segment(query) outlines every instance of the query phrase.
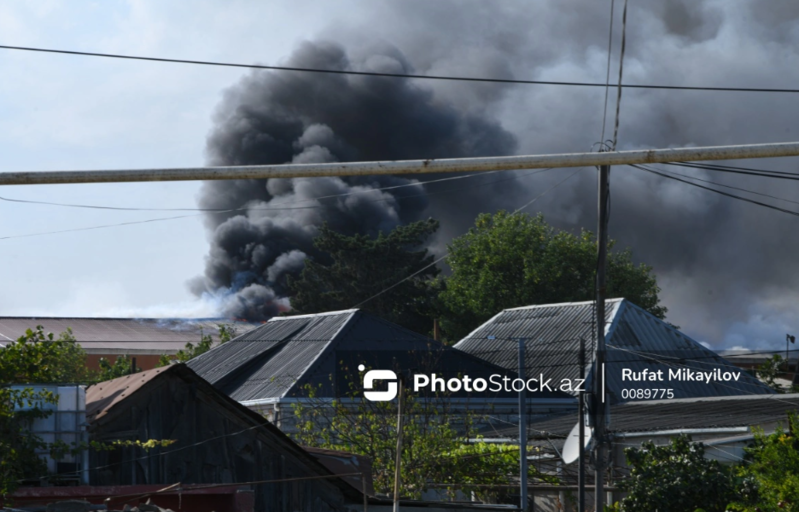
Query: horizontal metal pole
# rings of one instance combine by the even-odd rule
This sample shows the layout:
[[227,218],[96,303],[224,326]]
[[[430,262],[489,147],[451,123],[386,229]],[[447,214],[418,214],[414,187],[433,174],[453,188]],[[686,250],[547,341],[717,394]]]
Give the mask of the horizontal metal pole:
[[638,150],[627,151],[515,156],[344,163],[263,165],[152,169],[16,172],[0,173],[0,185],[15,185],[176,181],[349,176],[471,172],[544,168],[561,168],[591,166],[757,158],[799,156],[799,142],[785,143],[685,148]]

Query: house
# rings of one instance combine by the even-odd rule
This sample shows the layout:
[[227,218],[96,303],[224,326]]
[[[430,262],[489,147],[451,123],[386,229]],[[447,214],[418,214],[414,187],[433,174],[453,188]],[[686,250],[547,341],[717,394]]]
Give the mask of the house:
[[174,355],[188,343],[197,344],[203,335],[209,335],[218,342],[218,328],[219,324],[232,325],[238,334],[260,325],[246,322],[226,319],[130,318],[80,318],[58,317],[0,317],[0,348],[8,342],[14,341],[24,334],[27,329],[34,329],[41,324],[46,332],[53,332],[56,336],[70,328],[87,355],[87,366],[92,369],[99,369],[99,359],[104,358],[112,362],[119,356],[128,356],[136,359],[136,365],[145,370],[156,368],[161,355]]
[[[466,374],[487,379],[494,374],[516,375],[496,365],[462,351],[457,351],[438,342],[358,309],[307,315],[276,317],[254,329],[191,360],[187,364],[202,377],[235,400],[263,414],[284,430],[291,431],[293,418],[292,404],[309,401],[308,387],[314,389],[317,399],[361,400],[362,387],[360,368],[393,370],[410,384],[418,373],[449,378]],[[471,393],[462,390],[446,394],[446,401],[449,406],[476,413],[489,410],[496,416],[518,418],[518,398],[516,393],[499,392]],[[558,391],[531,393],[530,414],[545,414],[574,408],[575,399],[569,395]]]
[[95,486],[133,485],[139,486],[180,484],[188,489],[198,488],[197,484],[229,484],[254,491],[254,510],[345,511],[350,503],[362,503],[363,495],[359,490],[330,471],[315,457],[296,444],[264,418],[218,391],[182,363],[126,376],[87,387],[86,412],[92,441],[107,443],[119,441],[175,440],[173,445],[146,450],[135,445],[111,450],[92,450],[90,458],[90,483]]
[[[720,356],[626,299],[611,299],[606,304],[606,342],[605,387],[607,401],[615,403],[644,398],[681,398],[773,394],[773,390],[745,371],[733,365]],[[593,379],[593,362],[595,358],[595,327],[593,301],[520,307],[502,311],[457,343],[453,348],[469,353],[509,370],[518,371],[518,340],[523,338],[526,351],[526,371],[528,375],[544,375],[556,381],[580,378],[580,348],[581,339],[586,349],[584,373],[590,383]]]

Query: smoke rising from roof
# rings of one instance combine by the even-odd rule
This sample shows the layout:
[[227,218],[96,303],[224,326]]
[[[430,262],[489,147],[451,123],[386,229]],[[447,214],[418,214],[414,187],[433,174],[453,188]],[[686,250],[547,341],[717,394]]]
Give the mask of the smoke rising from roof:
[[[546,86],[519,86],[344,77],[291,73],[253,73],[225,93],[208,146],[209,164],[388,159],[586,151],[600,138],[604,90]],[[611,235],[656,269],[670,320],[695,337],[715,345],[780,346],[785,333],[799,330],[795,305],[799,288],[797,219],[623,167],[612,170]],[[304,43],[290,59],[290,65],[439,74],[605,82],[608,3],[543,1],[530,8],[511,1],[408,1],[365,5],[367,24],[332,29],[323,36],[338,43]],[[514,208],[563,178],[563,170],[539,176],[495,183],[488,177],[473,178],[489,184],[450,195],[433,195],[451,185],[421,184],[413,191],[369,193],[370,188],[408,182],[406,178],[298,180],[206,183],[200,203],[210,207],[290,204],[322,195],[355,191],[357,195],[297,204],[323,208],[251,214],[236,217],[208,216],[207,223],[212,238],[206,275],[193,283],[196,292],[226,293],[251,286],[283,297],[282,277],[298,268],[318,225],[325,219],[338,229],[370,233],[431,214],[443,222],[436,248],[465,230],[478,212]],[[753,0],[731,3],[716,0],[663,2],[644,0],[629,4],[624,82],[681,85],[792,87],[799,82],[799,7],[790,0],[774,0],[767,10]],[[622,98],[619,149],[796,141],[799,100],[796,95],[627,90]],[[559,227],[595,229],[595,176],[589,169],[534,205]],[[793,199],[797,184],[681,170],[685,173]],[[747,166],[796,171],[794,160],[747,160]],[[616,81],[621,22],[618,8],[611,78]],[[611,134],[614,104],[611,99],[608,126]]]

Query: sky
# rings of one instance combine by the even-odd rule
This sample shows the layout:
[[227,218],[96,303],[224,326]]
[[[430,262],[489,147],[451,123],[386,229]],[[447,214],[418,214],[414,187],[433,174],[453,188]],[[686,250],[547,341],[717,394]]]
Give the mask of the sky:
[[[11,2],[0,3],[0,44],[174,58],[268,64],[312,62],[337,50],[349,69],[400,69],[416,73],[605,82],[610,2],[548,0],[522,8],[515,2],[388,0],[197,1],[189,3],[146,1],[76,1]],[[141,62],[0,50],[0,172],[22,171],[200,166],[241,157],[223,150],[242,141],[240,112],[264,110],[257,119],[270,120],[277,115],[279,84],[315,84],[316,78],[273,78],[241,69]],[[612,170],[611,236],[656,270],[670,321],[695,338],[716,347],[781,348],[786,333],[799,331],[796,218],[620,167]],[[231,223],[201,216],[39,236],[26,235],[185,215],[193,212],[117,212],[0,201],[1,316],[214,316],[220,312],[219,296],[199,290],[220,285],[217,252]],[[625,83],[793,88],[799,78],[799,8],[791,1],[775,0],[768,10],[757,9],[755,1],[630,0],[624,72]],[[429,148],[408,144],[398,154],[413,158],[417,151],[442,152],[423,156],[478,156],[482,150],[523,154],[589,151],[601,137],[604,90],[540,86],[505,86],[418,81],[397,86],[386,93],[424,107],[431,120],[450,120],[453,132],[494,144],[446,145],[450,132]],[[792,141],[798,136],[799,95],[627,90],[622,93],[618,149],[632,149]],[[512,182],[447,198],[427,184],[424,204],[398,204],[367,229],[431,214],[443,221],[433,248],[439,255],[448,240],[466,230],[478,212],[516,208],[564,178],[566,170],[529,177],[516,172]],[[170,183],[1,187],[0,198],[142,208],[194,208],[221,196],[222,188],[190,182]],[[587,169],[541,198],[529,212],[542,211],[552,223],[566,230],[595,229],[595,171]],[[334,86],[298,103],[292,111],[305,130],[295,160],[316,147],[350,147],[368,153],[334,114],[321,114],[314,107]],[[795,200],[795,184],[715,175],[698,170],[694,175]],[[617,80],[623,1],[615,4],[611,81]],[[775,170],[796,170],[795,158],[731,163]],[[249,216],[243,226],[286,225],[300,217],[287,215],[265,219]],[[357,101],[368,87],[348,80],[346,101]],[[304,219],[303,235],[312,235],[319,219]],[[609,120],[615,114],[615,90],[610,91]],[[323,117],[335,142],[324,143]],[[375,124],[392,118],[373,111]],[[271,204],[274,195],[249,199]],[[773,200],[774,204],[796,210],[789,202]],[[294,183],[291,198],[302,195]],[[608,121],[604,138],[614,130]]]

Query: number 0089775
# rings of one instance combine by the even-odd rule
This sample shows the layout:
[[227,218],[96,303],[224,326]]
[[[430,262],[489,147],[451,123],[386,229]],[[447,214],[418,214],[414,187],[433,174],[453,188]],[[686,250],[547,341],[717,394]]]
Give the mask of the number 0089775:
[[621,396],[622,400],[646,400],[669,399],[674,398],[674,394],[673,389],[655,388],[650,389],[640,388],[625,389],[627,388],[621,390]]

